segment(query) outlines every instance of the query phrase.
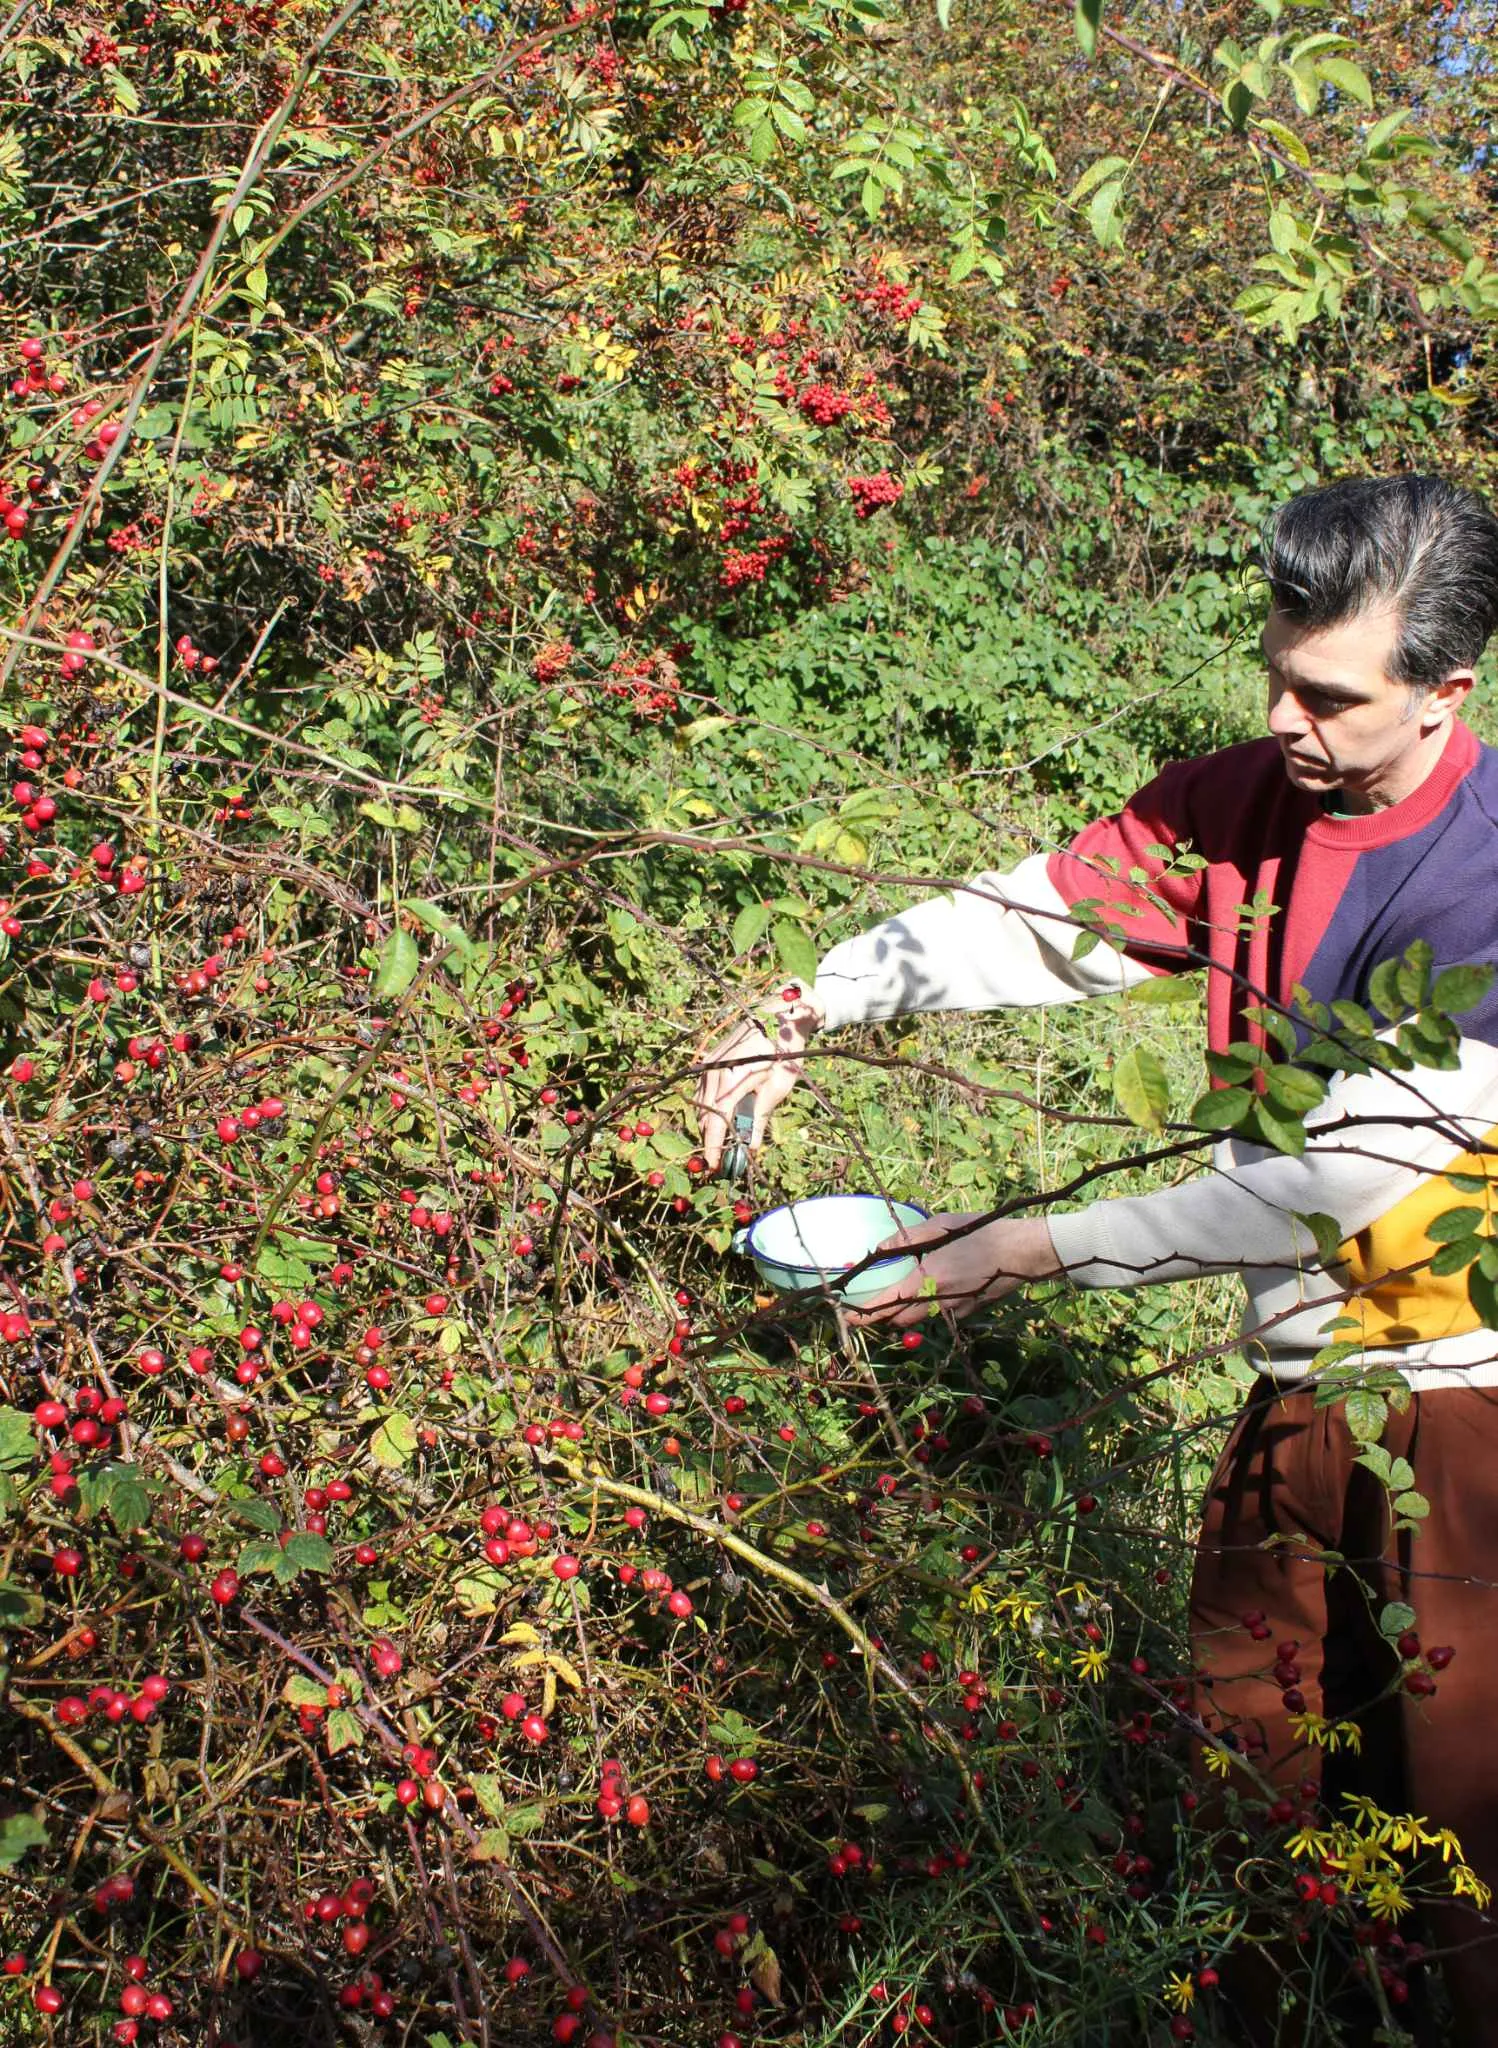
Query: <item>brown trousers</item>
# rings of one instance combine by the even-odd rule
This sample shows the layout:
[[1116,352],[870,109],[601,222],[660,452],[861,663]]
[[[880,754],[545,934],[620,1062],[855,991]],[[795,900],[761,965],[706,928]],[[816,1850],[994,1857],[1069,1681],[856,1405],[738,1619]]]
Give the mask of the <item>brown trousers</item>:
[[[1366,1793],[1391,1812],[1411,1812],[1456,1833],[1468,1863],[1495,1891],[1487,1912],[1464,1900],[1430,1913],[1417,1931],[1439,1954],[1462,2048],[1498,2047],[1498,1389],[1438,1389],[1413,1397],[1404,1415],[1390,1413],[1383,1441],[1391,1455],[1407,1458],[1431,1510],[1416,1534],[1393,1535],[1388,1493],[1377,1477],[1354,1462],[1359,1450],[1339,1404],[1317,1410],[1310,1390],[1281,1391],[1267,1381],[1249,1395],[1210,1482],[1192,1589],[1191,1630],[1195,1667],[1213,1678],[1196,1698],[1210,1728],[1237,1731],[1266,1775],[1293,1797],[1302,1778],[1318,1775],[1332,1800],[1340,1789]],[[1362,1754],[1320,1755],[1292,1735],[1281,1682],[1272,1675],[1279,1643],[1295,1640],[1305,1710],[1360,1723]],[[1377,1631],[1378,1614],[1387,1600],[1412,1606],[1422,1647],[1451,1646],[1456,1653],[1429,1699],[1412,1697],[1396,1684],[1400,1659]],[[1275,2018],[1278,1973],[1270,1968],[1245,1974],[1232,2037],[1259,2048],[1317,2038]],[[1313,1549],[1341,1552],[1347,1568],[1331,1568],[1291,1543],[1263,1547],[1270,1536],[1300,1538]],[[1261,1613],[1269,1633],[1257,1640],[1243,1617]]]

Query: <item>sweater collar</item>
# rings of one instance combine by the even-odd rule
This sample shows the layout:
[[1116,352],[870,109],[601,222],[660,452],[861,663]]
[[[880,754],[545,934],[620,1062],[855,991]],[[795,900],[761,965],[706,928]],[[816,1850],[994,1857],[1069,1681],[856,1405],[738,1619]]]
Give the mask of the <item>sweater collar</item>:
[[1459,719],[1454,720],[1440,759],[1425,780],[1411,794],[1397,803],[1369,814],[1341,815],[1318,811],[1308,826],[1306,837],[1317,844],[1349,850],[1361,850],[1387,845],[1420,831],[1439,814],[1478,758],[1479,744],[1472,730]]

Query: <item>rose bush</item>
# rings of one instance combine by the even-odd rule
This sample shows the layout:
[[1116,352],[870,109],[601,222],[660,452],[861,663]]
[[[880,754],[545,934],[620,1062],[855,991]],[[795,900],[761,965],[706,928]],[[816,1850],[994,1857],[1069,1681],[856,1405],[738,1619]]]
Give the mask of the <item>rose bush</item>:
[[[1393,1897],[1425,1838],[1331,1819],[1317,1803],[1319,1727],[1292,1813],[1235,1791],[1251,1842],[1231,1875],[1187,1759],[1181,1609],[1194,1493],[1237,1389],[1217,1294],[1115,1302],[1037,1294],[977,1330],[883,1346],[756,1299],[731,1233],[758,1202],[851,1182],[984,1204],[1135,1166],[1110,1090],[1118,1017],[891,1028],[828,1065],[825,1103],[798,1104],[753,1191],[706,1175],[688,1114],[697,1049],[737,1005],[811,968],[818,942],[990,848],[1036,844],[1130,782],[1139,756],[1235,730],[1245,670],[1195,674],[1250,613],[1236,573],[1256,510],[1314,470],[1432,452],[1481,477],[1491,291],[1460,166],[1372,139],[1350,43],[1211,58],[1163,21],[992,9],[967,21],[838,4],[459,12],[458,8],[128,4],[13,10],[0,45],[6,773],[0,878],[0,1614],[9,1742],[0,1783],[7,2039],[465,2042],[1211,2039],[1217,1960],[1269,1918],[1304,1931],[1307,1980],[1360,1970],[1387,2021],[1421,1977]],[[1483,94],[1428,25],[1368,39],[1369,94],[1423,97],[1438,144]],[[1342,179],[1349,248],[1248,198],[1299,150]],[[1191,1088],[1179,1012],[1134,1002],[1126,1027]],[[1232,304],[1265,254],[1303,270],[1300,308]],[[1153,707],[1135,700],[1166,625],[1179,637]],[[1408,1677],[1436,1686],[1445,1650],[1413,1639]],[[1169,229],[1188,186],[1206,201],[1184,244]]]

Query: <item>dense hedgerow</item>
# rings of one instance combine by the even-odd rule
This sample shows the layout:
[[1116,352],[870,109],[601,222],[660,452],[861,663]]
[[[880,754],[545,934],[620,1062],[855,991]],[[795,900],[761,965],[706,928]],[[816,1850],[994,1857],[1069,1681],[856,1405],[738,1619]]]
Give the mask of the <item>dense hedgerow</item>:
[[[860,5],[502,11],[128,4],[18,12],[0,49],[6,801],[0,829],[0,1656],[10,1737],[0,1771],[7,2040],[643,2044],[1212,2039],[1216,1961],[1269,1926],[1302,1930],[1307,1984],[1364,1979],[1388,2020],[1423,1979],[1391,1888],[1424,1839],[1365,1814],[1336,1834],[1317,1782],[1346,1734],[1313,1726],[1295,1811],[1193,1777],[1181,1620],[1196,1492],[1241,1388],[1214,1288],[1112,1301],[1043,1291],[970,1330],[896,1348],[756,1297],[732,1232],[770,1198],[856,1183],[993,1204],[1143,1172],[1108,1082],[1120,1046],[1149,1043],[1189,1096],[1196,992],[1072,1017],[886,1027],[830,1054],[749,1188],[706,1175],[689,1113],[694,1061],[729,1015],[911,891],[1044,842],[1125,793],[1152,759],[1250,728],[1247,549],[1261,510],[1322,471],[1409,459],[1484,475],[1480,208],[1448,159],[1374,158],[1350,87],[1299,125],[1348,177],[1428,176],[1430,205],[1327,327],[1333,243],[1302,246],[1307,325],[1292,351],[1233,303],[1261,252],[1251,128],[1185,83],[1205,61],[1168,21],[1134,23],[1181,71],[1126,196],[1071,205],[1074,142],[1133,150],[1159,86],[1105,35],[1094,62],[1028,10],[951,24]],[[1379,22],[1362,51],[1385,98],[1410,47],[1438,136],[1483,92],[1421,28],[1394,46]],[[1431,298],[1421,342],[1386,310],[1416,280]]]

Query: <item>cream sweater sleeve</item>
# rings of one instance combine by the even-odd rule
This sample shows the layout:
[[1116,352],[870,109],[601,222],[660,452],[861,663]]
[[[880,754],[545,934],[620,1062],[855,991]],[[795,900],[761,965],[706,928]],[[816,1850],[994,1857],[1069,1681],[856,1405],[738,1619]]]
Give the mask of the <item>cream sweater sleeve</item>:
[[952,892],[924,900],[858,936],[834,947],[819,964],[813,992],[828,1028],[915,1012],[1037,1006],[1115,992],[1152,978],[1151,970],[1125,958],[1104,940],[1076,961],[1071,953],[1083,928],[1049,878],[1046,854],[1029,857],[1008,873],[984,872]]
[[[1482,1146],[1498,1119],[1498,1048],[1464,1039],[1459,1066],[1449,1070],[1419,1069],[1404,1075],[1380,1071],[1335,1076],[1322,1103],[1306,1120],[1308,1147],[1298,1158],[1234,1140],[1215,1145],[1212,1170],[1177,1186],[1140,1196],[1101,1200],[1080,1211],[1047,1217],[1054,1248],[1071,1280],[1083,1287],[1122,1288],[1207,1274],[1319,1264],[1313,1233],[1296,1218],[1319,1212],[1336,1220],[1344,1242],[1387,1214],[1464,1151]],[[1428,1256],[1431,1248],[1423,1239],[1414,1254]]]

